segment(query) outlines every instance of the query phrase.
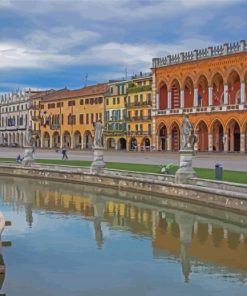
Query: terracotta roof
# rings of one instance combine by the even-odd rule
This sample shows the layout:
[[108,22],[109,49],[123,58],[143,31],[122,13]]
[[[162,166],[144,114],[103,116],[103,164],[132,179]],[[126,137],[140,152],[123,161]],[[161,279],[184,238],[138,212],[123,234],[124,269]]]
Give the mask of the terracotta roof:
[[89,86],[79,89],[72,90],[64,89],[56,91],[46,95],[43,97],[43,101],[50,101],[63,99],[67,99],[80,97],[97,95],[101,95],[105,94],[108,89],[108,85],[107,83],[104,83],[100,84]]
[[31,99],[33,99],[42,98],[48,94],[55,92],[55,90],[53,89],[49,89],[51,90],[39,91],[38,91],[32,95],[31,94]]

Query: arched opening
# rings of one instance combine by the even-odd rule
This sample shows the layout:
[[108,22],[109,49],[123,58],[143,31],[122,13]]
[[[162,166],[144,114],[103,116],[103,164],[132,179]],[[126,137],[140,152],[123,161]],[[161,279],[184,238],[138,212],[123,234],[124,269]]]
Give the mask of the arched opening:
[[193,107],[194,103],[194,87],[192,79],[189,77],[187,77],[184,84],[184,106],[185,108],[189,108]]
[[81,135],[82,134],[78,131],[77,130],[74,134],[74,148],[76,149],[80,149],[81,147],[82,140]]
[[40,139],[39,135],[36,135],[35,140],[35,147],[40,147]]
[[131,151],[135,151],[138,150],[138,146],[137,141],[135,137],[132,137],[130,140],[129,146],[130,144],[130,149]]
[[215,106],[222,105],[224,102],[224,97],[223,99],[224,92],[224,88],[223,79],[221,75],[222,74],[216,73],[213,78],[212,82],[213,90],[213,95],[212,102],[213,106]]
[[213,139],[213,151],[220,152],[224,150],[223,137],[223,127],[220,121],[216,120],[213,125],[212,131]]
[[126,139],[122,138],[120,138],[118,142],[118,149],[121,150],[126,150]]
[[171,109],[176,109],[180,108],[180,86],[178,80],[175,79],[172,84],[171,89]]
[[230,105],[238,104],[241,102],[240,85],[240,78],[239,74],[236,71],[232,71],[229,76],[228,79],[228,101]]
[[53,147],[58,148],[60,147],[60,136],[58,132],[56,130],[53,134],[52,139],[53,137]]
[[202,74],[199,78],[198,83],[198,106],[199,106],[203,107],[208,106],[208,82],[207,78],[203,75]]
[[140,146],[142,146],[144,150],[149,149],[150,149],[150,139],[146,137],[147,138],[143,138],[142,143],[142,145]]
[[8,143],[9,147],[12,143],[12,136],[13,135],[9,134],[9,138]]
[[107,141],[107,149],[109,150],[117,148],[114,146],[116,146],[116,142],[114,138],[108,138]]
[[91,133],[90,131],[86,131],[84,134],[84,143],[85,143],[84,145],[85,149],[91,149],[92,147],[93,142],[93,138]]
[[239,152],[240,150],[240,128],[238,123],[234,120],[235,119],[231,120],[227,126],[226,131],[227,131],[228,139],[228,151],[233,152]]
[[198,151],[204,152],[202,151],[208,151],[208,129],[206,123],[203,121],[201,121],[198,125],[195,132],[198,138]]
[[164,84],[160,87],[159,94],[159,109],[162,110],[167,109],[168,105],[168,99],[167,101],[168,95],[167,85],[165,84]]
[[161,125],[159,129],[159,146],[158,146],[161,151],[167,150],[167,129],[165,125]]
[[175,123],[172,125],[171,132],[171,147],[172,151],[179,151],[180,147],[180,131],[179,127],[177,123]]
[[45,132],[43,138],[43,147],[45,148],[49,148],[50,146],[50,136],[48,132]]
[[63,140],[64,146],[68,147],[66,148],[71,148],[71,137],[69,132],[67,131],[65,131],[63,135]]

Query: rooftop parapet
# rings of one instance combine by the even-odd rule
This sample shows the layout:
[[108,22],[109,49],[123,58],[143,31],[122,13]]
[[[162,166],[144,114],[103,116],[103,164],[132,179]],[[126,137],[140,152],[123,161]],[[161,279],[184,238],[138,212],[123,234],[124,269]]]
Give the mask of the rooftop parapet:
[[225,45],[220,45],[192,51],[184,52],[178,53],[180,54],[169,55],[165,57],[157,58],[153,58],[152,61],[152,67],[155,68],[166,66],[183,63],[198,60],[206,59],[211,57],[215,57],[227,55],[242,52],[247,51],[247,44],[246,40],[241,40],[240,42],[228,43],[223,44]]

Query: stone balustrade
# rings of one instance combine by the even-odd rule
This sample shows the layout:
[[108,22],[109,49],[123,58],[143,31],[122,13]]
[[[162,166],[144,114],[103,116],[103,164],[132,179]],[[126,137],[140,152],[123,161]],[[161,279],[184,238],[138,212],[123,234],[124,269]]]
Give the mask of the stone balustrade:
[[225,45],[220,45],[206,48],[192,51],[184,52],[178,53],[180,54],[169,55],[165,57],[155,58],[153,58],[152,63],[152,67],[155,68],[172,65],[187,62],[204,59],[212,57],[214,57],[232,54],[247,51],[247,44],[246,40],[241,40],[240,42],[228,43],[223,44]]

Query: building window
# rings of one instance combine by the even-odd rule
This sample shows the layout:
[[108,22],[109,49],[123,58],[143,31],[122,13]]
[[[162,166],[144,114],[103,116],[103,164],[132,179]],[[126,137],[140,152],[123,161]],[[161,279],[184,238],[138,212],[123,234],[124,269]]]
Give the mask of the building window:
[[101,96],[98,101],[99,104],[102,104],[103,100],[103,98]]
[[86,114],[86,124],[89,124],[89,114]]
[[151,134],[151,124],[148,124],[148,132],[150,136]]
[[116,103],[116,99],[114,97],[113,99],[113,105],[117,104]]
[[80,124],[84,124],[84,115],[82,114],[80,114]]
[[143,124],[140,124],[140,131],[143,132]]
[[92,98],[91,97],[90,102],[91,105],[94,104],[94,98]]
[[113,94],[113,87],[110,88],[110,93]]
[[80,101],[80,105],[84,105],[84,100],[82,98]]
[[73,125],[76,124],[76,115],[71,115],[71,113],[68,117],[68,123],[69,125]]
[[68,101],[68,106],[75,106],[75,100],[71,100],[73,101]]
[[135,125],[135,130],[138,131],[138,124]]
[[117,104],[120,104],[120,99],[121,98],[117,97]]
[[89,104],[89,99],[86,99],[85,102],[85,104]]
[[109,105],[109,99],[106,99],[106,105]]
[[95,122],[94,121],[94,114],[92,112],[91,117],[91,123]]
[[57,102],[57,107],[59,108],[63,107],[63,102],[59,102],[58,104]]

